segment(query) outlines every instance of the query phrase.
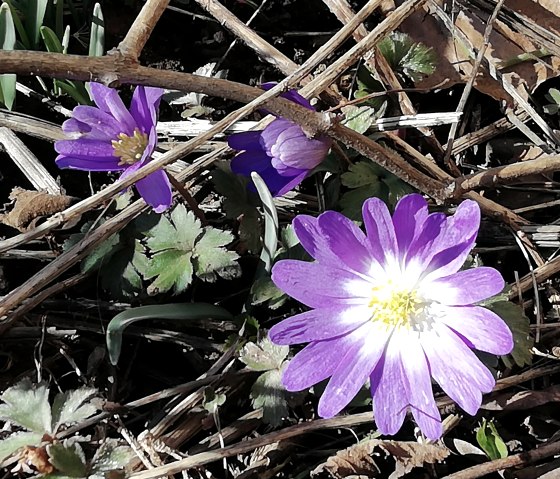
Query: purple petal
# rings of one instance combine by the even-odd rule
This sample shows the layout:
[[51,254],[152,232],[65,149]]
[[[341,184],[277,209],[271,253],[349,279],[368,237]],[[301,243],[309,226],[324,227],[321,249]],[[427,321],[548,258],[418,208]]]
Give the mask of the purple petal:
[[136,188],[146,203],[152,207],[156,213],[160,213],[169,208],[172,203],[172,192],[170,183],[165,172],[160,169],[135,183]]
[[[68,136],[75,135],[78,137],[83,136],[88,134],[92,131],[92,127],[85,123],[77,120],[75,118],[71,118],[63,122],[62,127],[63,132]],[[105,135],[104,134],[102,139],[98,137],[94,138],[99,140],[104,139]]]
[[143,132],[147,132],[150,131],[157,121],[157,113],[161,97],[163,94],[164,90],[160,88],[137,86],[134,92],[130,107],[130,113]]
[[307,215],[299,215],[293,219],[292,225],[295,233],[304,249],[315,259],[322,263],[331,263],[336,262],[337,258],[332,251],[329,250],[328,245],[318,224],[318,218]]
[[261,146],[260,141],[261,131],[247,131],[245,132],[237,133],[229,135],[227,141],[230,148],[240,151],[263,151],[263,147]]
[[413,415],[420,428],[427,438],[435,440],[442,436],[442,427],[440,414],[435,401],[432,386],[430,371],[424,352],[415,334],[406,334],[395,334],[390,341],[398,342],[403,372],[403,381],[405,388],[405,392]]
[[[280,95],[280,96],[298,104],[304,107],[309,109],[314,110],[313,106],[309,102],[309,101],[302,96],[295,90],[290,90]],[[260,85],[263,90],[267,91],[275,86],[276,86],[277,82],[267,82]]]
[[276,286],[295,299],[312,308],[329,307],[347,304],[367,304],[371,291],[372,285],[355,274],[341,269],[337,269],[316,263],[293,260],[281,260],[275,264],[272,270],[272,279]]
[[452,305],[459,306],[470,305],[488,298],[501,292],[505,285],[504,281],[500,273],[493,268],[487,267],[480,267],[471,269],[460,271],[451,275],[431,281],[422,281],[421,286],[422,294],[426,299],[435,301],[445,305]]
[[400,256],[403,257],[414,238],[418,235],[425,220],[428,215],[428,207],[427,202],[420,194],[409,194],[400,199],[397,204],[392,218],[399,248]]
[[386,204],[378,198],[371,198],[364,202],[363,209],[363,217],[368,239],[371,249],[371,253],[381,264],[385,264],[397,258],[397,243],[393,223]]
[[128,135],[132,135],[137,125],[132,116],[125,106],[117,91],[111,88],[109,88],[99,83],[90,82],[90,91],[95,102],[99,108],[112,116],[118,121],[122,128],[121,131]]
[[339,363],[319,401],[318,412],[321,417],[329,418],[339,413],[356,395],[363,386],[368,377],[375,368],[383,353],[388,337],[387,330],[376,326],[372,322],[368,322],[347,336],[350,342],[348,348],[339,350]]
[[433,257],[433,244],[437,239],[446,223],[446,216],[442,213],[434,213],[427,216],[420,228],[416,236],[410,244],[405,256],[405,260],[407,266],[412,265],[418,269],[419,277],[425,270],[427,265]]
[[357,328],[370,320],[371,316],[371,311],[369,307],[365,306],[336,306],[328,308],[319,308],[299,314],[286,319],[272,327],[269,332],[269,337],[274,343],[282,345],[289,345],[316,341],[328,339],[345,334]]
[[471,343],[473,347],[478,350],[485,351],[492,354],[501,355],[509,354],[513,348],[514,344],[511,330],[499,316],[493,312],[485,308],[477,306],[464,306],[460,307],[443,307],[444,314],[438,319]]
[[119,171],[124,169],[124,166],[118,164],[118,158],[113,157],[112,159],[86,158],[76,158],[63,155],[59,155],[55,160],[58,167],[62,169],[65,168],[87,171]]
[[274,168],[268,168],[260,173],[270,191],[273,196],[281,196],[293,189],[298,185],[306,178],[308,171],[304,170],[292,177],[280,175]]
[[288,391],[300,391],[308,388],[332,375],[340,360],[340,350],[343,349],[348,341],[346,335],[328,340],[311,343],[296,355],[289,363],[283,373],[282,382]]
[[99,159],[100,161],[109,160],[116,160],[116,164],[120,161],[114,154],[114,149],[110,142],[83,138],[75,140],[62,140],[56,141],[54,147],[56,152],[62,155],[83,159]]
[[[330,140],[320,139],[313,139],[307,138],[299,126],[296,127],[299,131],[299,135],[291,136],[280,135],[277,143],[273,146],[271,150],[273,157],[272,164],[278,169],[280,169],[278,162],[289,167],[311,170],[321,163],[327,154],[331,144]],[[290,134],[292,129],[285,131]]]
[[490,372],[467,346],[455,333],[444,327],[441,327],[431,333],[425,333],[421,334],[422,346],[428,359],[432,376],[447,394],[463,409],[469,414],[475,415],[481,404],[482,398],[481,392],[490,392],[494,386],[495,381]]
[[333,266],[344,265],[353,270],[365,274],[370,274],[372,269],[372,265],[379,266],[377,262],[371,255],[366,245],[367,240],[363,232],[359,229],[355,223],[339,213],[331,211],[327,211],[319,216],[318,221],[318,225],[320,229],[320,233],[323,237],[322,246],[328,248],[333,254],[336,259]]
[[122,125],[109,114],[97,108],[93,107],[80,105],[74,108],[73,113],[73,117],[78,120],[89,125],[101,134],[104,135],[106,140],[109,141],[117,138],[119,134],[124,132]]
[[477,203],[471,200],[466,200],[458,206],[456,213],[452,216],[447,218],[446,224],[441,233],[437,241],[434,242],[433,249],[434,255],[431,263],[427,266],[426,270],[430,272],[427,277],[430,279],[434,279],[446,276],[459,270],[464,263],[469,253],[473,247],[477,236],[480,223],[480,209]]
[[370,376],[370,384],[373,401],[373,407],[374,417],[378,430],[383,434],[388,435],[392,435],[398,432],[404,421],[407,411],[408,401],[404,393],[405,389],[404,381],[399,353],[398,344],[390,339],[388,342],[385,354],[376,367]]
[[298,135],[298,129],[302,133],[300,127],[292,121],[280,118],[271,122],[261,133],[260,141],[266,152],[270,157],[274,156],[272,150],[276,144],[281,134],[288,130],[292,134]]
[[231,164],[231,169],[234,173],[249,177],[252,171],[260,173],[262,171],[270,167],[270,158],[261,150],[259,151],[247,151],[239,154],[232,159]]

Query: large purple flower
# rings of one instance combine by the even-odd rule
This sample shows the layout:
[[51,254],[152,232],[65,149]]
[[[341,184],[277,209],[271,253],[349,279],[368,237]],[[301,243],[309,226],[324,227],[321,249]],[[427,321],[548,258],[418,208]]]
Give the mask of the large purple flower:
[[[308,138],[300,126],[293,122],[282,118],[278,118],[273,121],[262,131],[250,131],[229,135],[228,144],[231,148],[241,151],[232,161],[231,168],[235,173],[250,177],[251,172],[255,171],[262,177],[271,192],[275,196],[281,196],[299,184],[311,170],[321,163],[330,149],[331,141],[327,136],[321,135],[316,138]],[[312,110],[314,109],[309,102],[295,91],[288,91],[281,96]],[[270,89],[275,83],[266,83],[261,86],[266,90]]]
[[[139,86],[135,89],[129,110],[126,108],[116,90],[91,82],[90,90],[97,107],[85,106],[74,107],[72,118],[64,122],[62,126],[64,132],[72,139],[57,141],[54,148],[59,154],[55,161],[59,167],[90,171],[122,171],[122,177],[131,174],[149,161],[157,143],[156,125],[158,108],[163,89]],[[167,209],[172,204],[172,193],[169,181],[163,170],[159,170],[138,181],[135,185],[142,198],[158,213]]]
[[327,418],[336,415],[347,405],[369,378],[375,419],[379,430],[385,434],[394,434],[400,429],[408,408],[426,436],[434,440],[442,435],[441,418],[433,395],[431,377],[467,413],[474,415],[481,405],[482,393],[491,391],[495,383],[494,377],[472,352],[472,348],[498,355],[508,354],[513,348],[512,333],[498,315],[477,304],[503,290],[504,282],[499,272],[489,266],[459,271],[475,242],[480,222],[480,211],[476,202],[466,200],[450,218],[440,213],[429,214],[426,201],[417,193],[400,199],[392,218],[385,204],[377,198],[367,200],[362,210],[367,236],[351,221],[339,213],[328,211],[316,218],[300,214],[294,221],[295,231],[302,245],[317,261],[280,260],[273,268],[272,279],[280,289],[313,309],[284,320],[270,330],[270,338],[277,344],[310,343],[290,361],[283,375],[283,383],[290,392],[305,389],[327,378],[331,378],[319,402],[319,415]]

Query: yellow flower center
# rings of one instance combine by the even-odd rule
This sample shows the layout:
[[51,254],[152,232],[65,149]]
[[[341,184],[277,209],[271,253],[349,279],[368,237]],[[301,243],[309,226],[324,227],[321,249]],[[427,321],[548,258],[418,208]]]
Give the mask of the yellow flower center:
[[422,302],[418,297],[416,291],[396,289],[393,285],[389,284],[381,287],[374,287],[372,298],[368,305],[372,309],[371,320],[375,322],[382,322],[388,327],[401,327],[412,328],[415,324],[414,316],[418,314],[423,308]]
[[129,136],[124,133],[118,135],[119,140],[112,140],[112,145],[114,149],[113,155],[120,158],[118,165],[120,166],[127,165],[131,165],[137,162],[141,159],[148,144],[148,138],[147,134],[141,132],[137,129],[135,129],[133,135]]

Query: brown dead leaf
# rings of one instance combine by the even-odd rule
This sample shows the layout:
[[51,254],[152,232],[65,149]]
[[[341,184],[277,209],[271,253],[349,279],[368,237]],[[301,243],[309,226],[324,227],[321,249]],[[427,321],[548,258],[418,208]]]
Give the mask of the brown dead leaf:
[[[443,446],[400,441],[385,441],[373,439],[355,445],[339,452],[312,471],[312,476],[326,471],[336,478],[344,478],[351,475],[369,477],[386,477],[390,479],[398,479],[417,467],[442,461],[449,455],[449,450]],[[389,476],[379,474],[389,468],[395,468]]]
[[[446,88],[458,83],[465,83],[472,75],[472,61],[460,41],[436,20],[434,14],[426,15],[424,11],[418,11],[402,23],[399,29],[408,34],[415,40],[433,48],[438,62],[434,73],[415,85],[420,88],[433,88],[437,85]],[[488,60],[497,67],[504,62],[508,62],[525,53],[539,50],[543,46],[499,20],[495,23],[485,55]],[[545,80],[558,76],[560,69],[560,57],[552,55],[543,58],[530,60],[518,63],[501,71],[505,78],[515,86],[519,94],[524,98]],[[556,0],[507,0],[505,8],[522,15],[530,22],[546,29],[555,36],[560,36],[560,2]],[[452,15],[455,27],[463,33],[477,50],[482,46],[489,13],[478,9],[475,5],[469,4],[468,8],[458,2]],[[482,68],[476,78],[475,87],[482,92],[496,99],[511,102],[511,97],[505,92],[500,83],[493,78]],[[435,0],[440,7],[446,2],[450,7],[450,2]]]
[[534,408],[552,402],[560,402],[560,385],[556,385],[540,391],[534,391],[530,390],[513,393],[510,392],[501,394],[490,401],[486,402],[481,408],[487,410],[499,411],[516,410],[524,410]]
[[48,455],[46,451],[45,447],[26,446],[20,454],[19,463],[23,466],[24,464],[41,474],[49,474],[54,472],[54,467],[50,464]]
[[62,195],[55,195],[44,192],[31,191],[16,187],[12,191],[9,197],[15,203],[11,211],[6,214],[0,214],[0,222],[24,232],[33,227],[37,219],[44,216],[48,216],[62,211],[69,207],[75,200],[73,197]]

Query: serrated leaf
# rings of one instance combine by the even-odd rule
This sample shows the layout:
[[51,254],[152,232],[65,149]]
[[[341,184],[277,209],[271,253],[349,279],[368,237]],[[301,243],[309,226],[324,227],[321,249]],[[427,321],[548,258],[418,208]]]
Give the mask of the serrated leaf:
[[91,462],[91,472],[93,475],[97,474],[105,477],[105,473],[124,468],[136,456],[133,450],[129,447],[125,445],[119,445],[118,441],[114,439],[106,439],[98,448]]
[[43,436],[43,433],[21,431],[12,434],[8,437],[0,441],[0,462],[2,462],[21,448],[27,446],[37,446],[41,444]]
[[227,279],[237,276],[240,272],[238,264],[234,261],[238,258],[236,253],[227,251],[223,246],[229,243],[234,239],[231,233],[221,231],[211,227],[202,228],[199,220],[182,205],[178,205],[171,213],[169,220],[163,215],[157,224],[146,232],[147,239],[146,244],[151,251],[152,256],[142,273],[146,279],[155,279],[148,288],[149,294],[163,293],[173,288],[175,295],[183,291],[192,283],[193,271],[202,279],[206,281],[215,281],[218,275]]
[[506,356],[501,356],[506,366],[511,367],[515,364],[521,367],[532,363],[532,351],[534,340],[530,333],[530,320],[524,313],[523,309],[511,302],[507,301],[497,301],[485,306],[503,319],[512,332],[514,343],[514,347],[511,353]]
[[7,389],[0,397],[4,404],[0,404],[0,418],[10,421],[33,432],[42,433],[52,433],[51,422],[51,408],[48,400],[49,390],[45,384],[34,385],[29,379],[24,379],[17,384]]
[[82,449],[78,443],[68,444],[56,443],[47,446],[47,450],[51,464],[60,472],[68,477],[79,478],[83,478],[87,476],[87,470],[85,456]]
[[375,109],[369,106],[362,106],[358,107],[351,105],[340,108],[343,111],[345,118],[343,124],[349,128],[361,134],[365,133],[375,122],[378,119],[379,115]]
[[351,188],[356,188],[373,184],[379,182],[379,170],[372,161],[359,161],[351,165],[350,164],[348,171],[341,175],[341,183],[345,186]]
[[287,356],[289,352],[289,346],[281,346],[273,344],[267,336],[257,342],[259,343],[249,342],[244,346],[240,352],[239,359],[251,369],[255,371],[266,371],[274,369],[279,369]]
[[212,181],[217,192],[224,197],[222,205],[227,218],[239,221],[239,237],[245,243],[248,250],[252,252],[258,251],[260,247],[260,234],[261,230],[260,217],[254,195],[250,193],[247,187],[247,178],[236,175],[224,167],[219,166],[212,173]]
[[[357,88],[354,94],[354,98],[358,99],[374,93],[382,93],[386,90],[383,85],[363,63],[358,69],[356,77]],[[362,105],[368,105],[379,111],[384,103],[386,103],[386,99],[385,95],[375,96],[363,101]]]
[[53,402],[52,409],[52,413],[53,431],[56,432],[61,425],[75,423],[86,419],[96,413],[98,408],[89,402],[92,397],[97,394],[97,389],[93,388],[82,387],[78,389],[57,394]]
[[273,426],[278,426],[282,424],[283,419],[287,417],[289,411],[286,396],[287,392],[281,381],[282,372],[277,369],[264,372],[257,378],[251,390],[252,404],[255,409],[263,408],[263,421]]
[[251,305],[257,305],[269,302],[268,306],[273,310],[277,309],[286,302],[289,297],[274,284],[270,277],[266,276],[267,277],[262,277],[255,280],[251,288]]
[[148,294],[153,295],[163,293],[173,289],[176,294],[183,292],[188,287],[192,280],[193,272],[193,267],[191,261],[192,253],[176,250],[169,250],[154,254],[149,262],[144,277],[147,279],[157,278],[148,286]]
[[502,459],[508,456],[508,450],[506,445],[500,436],[493,422],[488,422],[483,417],[482,424],[478,429],[476,434],[476,438],[479,445],[488,456],[492,460]]
[[105,240],[88,255],[81,264],[81,270],[85,273],[98,269],[106,260],[110,260],[111,256],[121,249],[120,238],[120,233],[115,233]]
[[362,221],[362,206],[366,199],[373,197],[377,197],[385,200],[387,196],[387,191],[386,186],[379,182],[377,182],[370,185],[364,186],[345,192],[340,199],[340,206],[344,215],[353,220],[358,221]]
[[426,46],[420,43],[416,43],[406,34],[398,32],[392,32],[389,36],[385,37],[378,45],[380,51],[393,69],[398,73],[409,78],[414,81],[418,81],[425,75],[431,74],[435,71],[436,59],[432,48]]

